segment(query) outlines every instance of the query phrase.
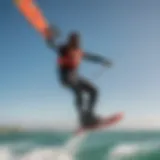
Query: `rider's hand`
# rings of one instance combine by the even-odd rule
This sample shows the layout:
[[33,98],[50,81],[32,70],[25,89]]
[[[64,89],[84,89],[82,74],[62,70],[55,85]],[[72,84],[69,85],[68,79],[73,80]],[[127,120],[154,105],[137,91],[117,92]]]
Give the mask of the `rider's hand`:
[[49,26],[49,27],[45,29],[46,39],[50,40],[58,38],[60,36],[60,32],[57,27],[56,27],[52,25]]

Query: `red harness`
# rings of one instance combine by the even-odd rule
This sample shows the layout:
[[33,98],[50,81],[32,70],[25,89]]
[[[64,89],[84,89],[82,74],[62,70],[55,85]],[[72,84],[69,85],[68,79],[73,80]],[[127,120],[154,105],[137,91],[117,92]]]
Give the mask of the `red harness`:
[[65,56],[61,57],[58,59],[58,64],[59,62],[60,66],[66,67],[77,68],[81,62],[83,56],[83,52],[79,49],[72,49],[70,50],[69,50],[67,54]]

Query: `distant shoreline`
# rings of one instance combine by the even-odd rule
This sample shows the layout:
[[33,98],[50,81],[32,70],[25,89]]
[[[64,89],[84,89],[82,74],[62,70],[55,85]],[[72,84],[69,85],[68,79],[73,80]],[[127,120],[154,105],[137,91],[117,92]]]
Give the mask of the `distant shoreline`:
[[[32,132],[65,132],[72,133],[76,130],[74,129],[66,129],[50,128],[45,128],[41,127],[37,128],[24,128],[20,126],[11,126],[3,125],[5,126],[0,126],[0,134],[8,134],[17,133]],[[105,131],[105,129],[101,131],[108,132],[152,132],[157,131],[155,132],[160,132],[160,128],[155,129],[139,128],[113,128],[115,129],[111,128],[106,129]]]
[[0,134],[6,134],[16,132],[21,132],[25,130],[21,128],[23,127],[11,126],[0,126]]

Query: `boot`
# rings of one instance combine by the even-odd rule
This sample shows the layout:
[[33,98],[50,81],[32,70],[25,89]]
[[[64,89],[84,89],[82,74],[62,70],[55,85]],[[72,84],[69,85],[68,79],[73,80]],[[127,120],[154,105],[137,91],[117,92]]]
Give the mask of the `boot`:
[[100,120],[101,119],[90,112],[86,112],[82,115],[81,120],[81,124],[83,127],[87,127],[95,125],[98,123],[99,123]]

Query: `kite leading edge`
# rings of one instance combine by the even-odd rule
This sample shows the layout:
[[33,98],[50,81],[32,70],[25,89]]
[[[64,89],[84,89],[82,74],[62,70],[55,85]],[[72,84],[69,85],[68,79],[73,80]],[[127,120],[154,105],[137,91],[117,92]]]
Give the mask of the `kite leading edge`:
[[15,3],[17,7],[24,16],[35,29],[45,38],[46,38],[47,34],[46,30],[48,27],[48,23],[44,16],[43,15],[42,11],[41,10],[34,1],[35,0],[14,0],[14,4]]

